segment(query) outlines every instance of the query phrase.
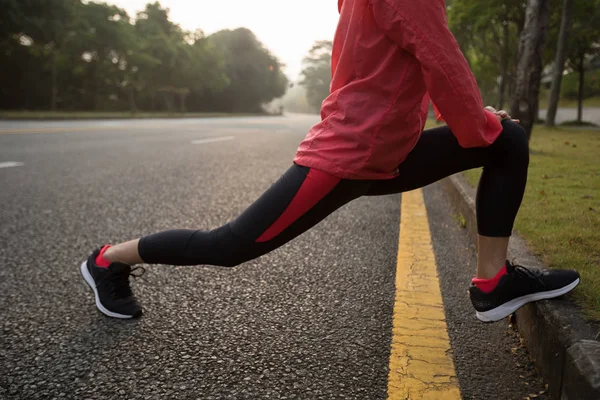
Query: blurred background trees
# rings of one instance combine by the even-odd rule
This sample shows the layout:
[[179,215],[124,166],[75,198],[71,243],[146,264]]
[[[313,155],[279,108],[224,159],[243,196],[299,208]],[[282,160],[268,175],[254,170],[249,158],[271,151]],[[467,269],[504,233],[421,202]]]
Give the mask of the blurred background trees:
[[232,31],[222,31],[206,37],[202,31],[186,32],[170,20],[168,12],[157,2],[149,4],[132,19],[124,10],[107,4],[74,0],[0,0],[3,15],[0,25],[0,109],[55,110],[111,110],[178,111],[225,111],[248,112],[260,111],[262,105],[284,94],[288,84],[280,63],[256,38],[252,32],[243,28]]
[[315,112],[319,112],[322,101],[326,98],[330,91],[330,86],[332,73],[331,68],[331,63],[332,41],[317,41],[303,60],[303,69],[301,73],[302,77],[300,84],[305,88],[307,101],[309,105]]
[[[225,30],[206,36],[202,31],[188,32],[170,20],[168,11],[157,2],[147,4],[145,9],[132,16],[116,6],[82,0],[0,0],[3,15],[0,21],[0,109],[11,110],[159,111],[180,112],[216,111],[221,112],[258,112],[271,102],[272,108],[300,112],[318,112],[323,99],[328,95],[331,78],[331,41],[317,41],[303,59],[303,69],[299,80],[290,85],[281,64],[248,29]],[[501,108],[511,108],[514,116],[522,118],[528,131],[536,119],[538,109],[549,109],[547,125],[555,124],[555,109],[561,104],[578,107],[580,123],[583,103],[600,104],[600,0],[446,0],[449,25],[477,79],[485,104]]]
[[[500,108],[510,108],[513,116],[521,118],[529,134],[539,108],[557,109],[560,101],[571,106],[575,101],[579,109],[577,121],[581,122],[581,109],[585,99],[594,99],[594,105],[600,96],[600,24],[600,0],[501,0],[494,2],[482,0],[446,0],[449,24],[477,79],[485,103]],[[555,113],[550,112],[546,124],[554,125]],[[528,8],[531,19],[526,18]],[[554,82],[554,96],[551,89]]]

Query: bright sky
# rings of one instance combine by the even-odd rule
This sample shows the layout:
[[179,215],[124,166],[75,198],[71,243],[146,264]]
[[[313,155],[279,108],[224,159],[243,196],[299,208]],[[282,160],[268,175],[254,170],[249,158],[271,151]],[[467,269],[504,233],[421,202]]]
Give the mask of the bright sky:
[[[281,0],[160,0],[162,6],[170,9],[170,19],[186,30],[202,29],[207,35],[222,29],[234,29],[238,27],[245,27],[253,31],[261,42],[282,62],[287,65],[286,73],[291,80],[296,80],[300,72],[302,59],[316,40],[332,40],[339,15],[336,0],[307,0],[292,2]],[[143,10],[146,4],[155,0],[105,0],[123,8],[133,17],[137,11]]]

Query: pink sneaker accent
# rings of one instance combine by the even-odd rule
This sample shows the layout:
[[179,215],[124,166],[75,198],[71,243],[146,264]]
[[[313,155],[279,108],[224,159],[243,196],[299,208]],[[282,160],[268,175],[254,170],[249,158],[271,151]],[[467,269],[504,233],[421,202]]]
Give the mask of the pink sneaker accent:
[[473,278],[472,281],[473,284],[484,293],[489,293],[495,289],[499,281],[503,275],[507,274],[506,265],[492,278],[490,279]]
[[111,245],[105,245],[101,250],[98,256],[96,257],[95,262],[98,267],[107,268],[108,268],[111,263],[110,261],[104,258],[104,254],[107,249],[111,247]]

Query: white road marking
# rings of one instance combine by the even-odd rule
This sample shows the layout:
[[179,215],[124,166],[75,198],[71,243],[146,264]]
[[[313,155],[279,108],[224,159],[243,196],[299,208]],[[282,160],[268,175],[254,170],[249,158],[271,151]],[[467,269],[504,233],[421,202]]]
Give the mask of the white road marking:
[[0,168],[7,168],[23,166],[25,164],[21,162],[15,162],[9,161],[11,162],[0,162]]
[[190,143],[195,144],[201,144],[217,142],[232,140],[236,138],[232,136],[229,136],[225,137],[211,138],[194,140]]

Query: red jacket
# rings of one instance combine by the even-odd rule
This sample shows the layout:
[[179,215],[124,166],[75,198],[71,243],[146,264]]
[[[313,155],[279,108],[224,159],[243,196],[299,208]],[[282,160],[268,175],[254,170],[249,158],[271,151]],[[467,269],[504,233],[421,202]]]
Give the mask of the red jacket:
[[297,164],[321,170],[341,178],[354,179],[387,179],[396,176],[396,168],[414,147],[424,127],[431,98],[462,147],[480,147],[492,144],[503,129],[495,115],[485,110],[475,79],[447,24],[443,0],[338,0],[340,16],[333,44],[332,59],[332,78],[330,94],[322,103],[321,122],[314,126],[300,145],[294,160]]

